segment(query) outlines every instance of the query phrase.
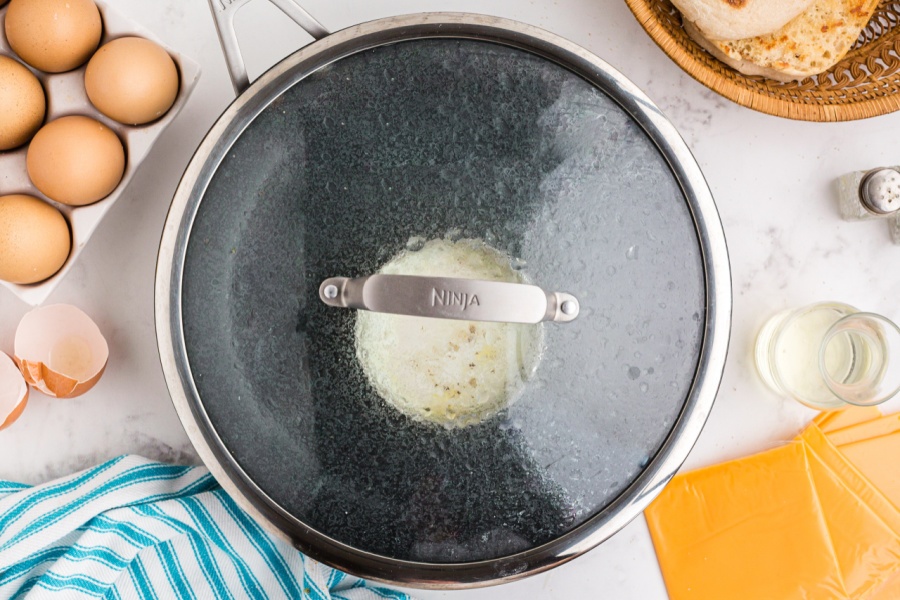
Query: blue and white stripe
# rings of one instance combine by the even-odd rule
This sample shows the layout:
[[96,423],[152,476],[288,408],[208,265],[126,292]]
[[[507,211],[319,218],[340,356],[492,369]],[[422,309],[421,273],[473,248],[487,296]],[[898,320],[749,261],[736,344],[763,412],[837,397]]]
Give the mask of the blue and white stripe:
[[68,477],[36,487],[0,481],[0,598],[131,599],[145,600],[174,598],[190,600],[296,599],[325,600],[409,600],[408,594],[374,586],[309,559],[283,541],[268,534],[230,499],[204,468],[165,465],[134,456],[124,456]]

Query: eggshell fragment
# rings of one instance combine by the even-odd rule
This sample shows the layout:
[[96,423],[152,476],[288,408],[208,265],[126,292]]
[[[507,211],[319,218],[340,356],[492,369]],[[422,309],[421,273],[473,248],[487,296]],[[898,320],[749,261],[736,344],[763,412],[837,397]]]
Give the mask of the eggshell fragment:
[[58,304],[35,309],[25,315],[17,328],[14,345],[15,360],[27,383],[49,396],[60,398],[72,398],[84,394],[98,382],[106,367],[109,353],[108,344],[96,324],[83,312],[74,306]]
[[13,360],[4,353],[0,351],[0,430],[6,428],[19,418],[27,403],[29,393],[28,386]]

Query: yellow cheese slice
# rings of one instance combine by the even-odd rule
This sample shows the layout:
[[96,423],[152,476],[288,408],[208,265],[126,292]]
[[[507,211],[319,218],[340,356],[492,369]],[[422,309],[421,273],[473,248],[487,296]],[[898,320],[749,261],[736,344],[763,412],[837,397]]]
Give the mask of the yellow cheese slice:
[[764,453],[676,476],[645,513],[663,575],[671,600],[693,599],[710,600],[745,598],[798,598],[832,600],[845,597],[825,524],[812,483],[804,442],[796,441]]
[[889,415],[876,419],[828,432],[828,436],[834,445],[839,447],[861,441],[885,435],[888,435],[900,431],[900,413]]
[[897,460],[900,455],[900,432],[893,433],[844,445],[839,448],[842,453],[866,479],[872,482],[897,510],[900,510],[900,469],[897,464]]
[[832,444],[814,422],[797,440],[774,450],[677,476],[645,513],[671,600],[762,599],[832,600],[865,598],[888,588],[900,563],[900,513]]
[[867,407],[859,407],[854,406],[843,409],[821,412],[812,420],[822,431],[826,433],[876,419],[882,416],[879,408],[875,406]]
[[883,586],[900,567],[900,514],[890,501],[841,454],[815,425],[810,425],[801,436],[807,447],[807,456],[816,493],[818,497],[844,589],[850,598],[865,598]]
[[880,588],[867,598],[865,600],[897,600],[900,596],[900,571],[899,571]]

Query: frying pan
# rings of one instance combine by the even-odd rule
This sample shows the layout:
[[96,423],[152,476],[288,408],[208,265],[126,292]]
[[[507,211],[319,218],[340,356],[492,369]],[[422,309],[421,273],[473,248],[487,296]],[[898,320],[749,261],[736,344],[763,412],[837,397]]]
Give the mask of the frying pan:
[[[420,587],[459,588],[502,583],[547,570],[596,546],[639,514],[674,474],[701,432],[721,380],[730,330],[731,292],[727,248],[712,196],[687,146],[656,106],[622,75],[583,49],[546,31],[508,20],[472,14],[429,13],[381,19],[329,34],[291,0],[273,2],[317,38],[249,85],[233,32],[233,14],[243,2],[213,2],[213,9],[238,97],[213,126],[187,168],[172,204],[160,245],[156,284],[156,322],[162,364],[176,410],[201,458],[229,494],[262,526],[316,559],[359,576]],[[517,401],[475,423],[453,428],[409,417],[386,402],[360,366],[354,334],[358,308],[440,317],[412,304],[397,308],[398,280],[382,279],[381,297],[346,291],[361,289],[391,258],[418,251],[430,240],[477,241],[502,253],[534,285],[537,316],[560,317],[544,323],[540,363]],[[501,309],[484,310],[484,321],[518,313],[525,289],[508,288]],[[477,295],[494,290],[484,282],[471,281]],[[577,319],[561,303],[565,298],[577,302]],[[418,279],[408,289],[425,289],[431,280]]]

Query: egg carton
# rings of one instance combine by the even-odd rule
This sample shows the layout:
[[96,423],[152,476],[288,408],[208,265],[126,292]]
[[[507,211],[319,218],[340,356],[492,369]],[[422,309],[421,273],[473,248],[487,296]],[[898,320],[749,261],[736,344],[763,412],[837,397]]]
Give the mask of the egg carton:
[[[86,206],[72,207],[51,201],[37,190],[29,179],[26,168],[27,145],[11,151],[0,152],[0,195],[27,194],[41,199],[58,208],[69,222],[72,239],[71,251],[62,268],[52,277],[37,284],[21,285],[0,281],[0,283],[25,302],[33,306],[43,303],[69,271],[92,235],[106,214],[123,193],[142,162],[158,138],[183,108],[199,80],[200,68],[198,64],[168,47],[143,27],[116,12],[103,2],[95,0],[103,20],[103,35],[100,46],[119,37],[136,36],[151,40],[166,49],[177,65],[180,77],[180,87],[174,105],[161,119],[142,126],[123,125],[104,116],[91,105],[84,88],[85,65],[73,71],[59,74],[50,74],[31,69],[42,83],[47,99],[47,112],[44,123],[67,115],[84,115],[100,121],[116,132],[126,147],[126,166],[123,178],[114,191],[104,199]],[[12,57],[25,64],[10,48],[5,38],[6,6],[0,9],[0,54]]]

